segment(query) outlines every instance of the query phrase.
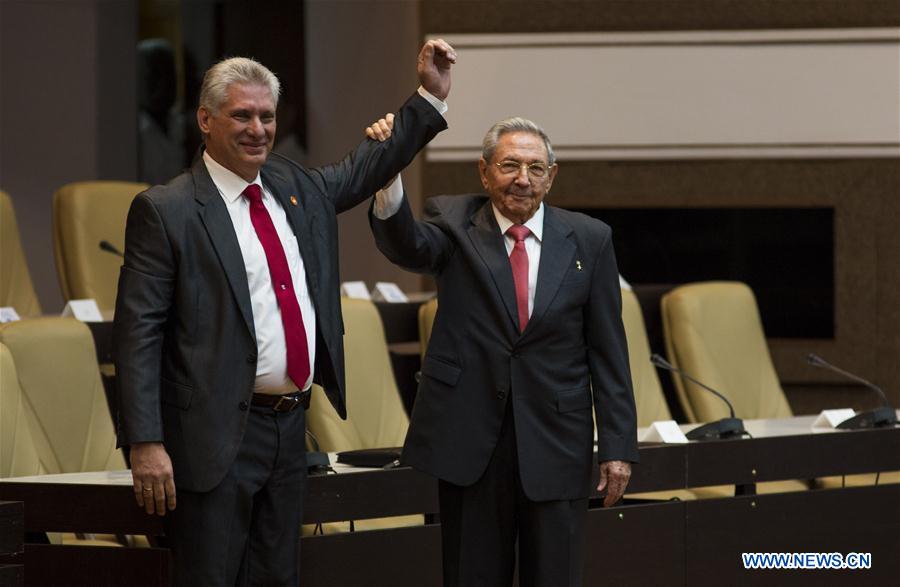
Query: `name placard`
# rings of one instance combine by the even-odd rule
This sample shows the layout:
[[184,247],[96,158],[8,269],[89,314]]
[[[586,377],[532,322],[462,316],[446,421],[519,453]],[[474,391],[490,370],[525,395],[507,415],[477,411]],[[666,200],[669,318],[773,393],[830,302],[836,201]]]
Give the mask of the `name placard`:
[[407,297],[402,291],[396,283],[390,282],[377,282],[372,292],[372,300],[385,301],[391,303],[404,303],[409,301]]
[[834,429],[842,422],[856,415],[855,411],[851,408],[845,408],[843,409],[827,409],[822,411],[812,425],[812,430],[830,430]]
[[95,299],[79,299],[77,300],[70,300],[66,305],[61,314],[64,317],[73,317],[83,322],[103,322],[104,320]]
[[639,440],[643,442],[680,443],[686,443],[689,441],[674,420],[667,421],[656,421],[652,423],[643,436]]

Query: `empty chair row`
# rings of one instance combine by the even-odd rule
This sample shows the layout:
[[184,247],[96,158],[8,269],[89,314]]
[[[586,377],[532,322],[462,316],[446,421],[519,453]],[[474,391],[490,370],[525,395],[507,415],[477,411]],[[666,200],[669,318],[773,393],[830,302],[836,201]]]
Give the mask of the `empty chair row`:
[[[93,298],[102,312],[114,310],[119,271],[122,261],[119,255],[124,248],[126,219],[131,202],[136,195],[148,187],[146,184],[111,181],[93,181],[67,184],[54,193],[53,208],[53,236],[57,273],[64,300]],[[0,303],[1,307],[12,306],[21,317],[41,316],[41,309],[25,259],[18,225],[10,196],[0,190]]]

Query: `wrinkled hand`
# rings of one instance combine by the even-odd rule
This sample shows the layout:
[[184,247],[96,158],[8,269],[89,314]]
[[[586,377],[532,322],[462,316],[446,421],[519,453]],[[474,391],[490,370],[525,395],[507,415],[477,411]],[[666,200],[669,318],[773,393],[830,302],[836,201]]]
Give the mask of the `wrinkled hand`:
[[364,130],[368,138],[382,142],[386,140],[391,136],[394,123],[394,115],[391,113],[387,113],[385,117],[380,119]]
[[135,496],[138,507],[144,508],[147,514],[165,515],[166,509],[174,510],[176,506],[176,493],[171,460],[162,443],[155,442],[132,444],[130,451],[134,491]]
[[610,507],[620,500],[625,490],[631,475],[631,465],[629,462],[615,460],[600,462],[600,481],[597,488],[598,492],[602,492],[605,488],[609,488],[603,502],[604,507]]
[[456,63],[457,56],[455,51],[444,39],[428,40],[419,53],[417,61],[417,71],[420,82],[424,89],[442,101],[446,100],[449,93],[451,82],[450,71],[451,65]]

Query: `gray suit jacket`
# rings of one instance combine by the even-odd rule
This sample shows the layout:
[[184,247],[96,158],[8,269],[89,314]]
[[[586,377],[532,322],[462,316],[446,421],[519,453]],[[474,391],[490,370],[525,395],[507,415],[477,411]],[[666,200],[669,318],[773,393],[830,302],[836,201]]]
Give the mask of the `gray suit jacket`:
[[[229,214],[201,159],[193,167],[164,186],[154,187],[136,196],[128,215],[125,257],[119,280],[114,329],[119,405],[119,445],[161,440],[172,458],[177,486],[193,491],[205,491],[219,484],[233,460],[243,437],[256,371],[257,350],[249,290],[240,249]],[[360,203],[404,167],[427,142],[447,126],[444,120],[427,101],[415,93],[398,112],[392,139],[384,143],[366,140],[337,164],[309,170],[273,153],[261,171],[262,180],[280,202],[297,237],[317,318],[315,381],[323,386],[334,408],[345,419],[343,332],[339,292],[337,214]]]
[[518,332],[514,282],[506,250],[487,195],[431,197],[426,204],[425,222],[416,222],[405,199],[401,211],[384,221],[369,215],[379,248],[390,260],[407,269],[434,274],[438,289],[438,311],[422,368],[422,376],[403,453],[404,462],[452,483],[465,486],[474,483],[485,470],[497,440],[507,406],[510,402],[515,422],[521,479],[526,495],[534,501],[583,498],[589,496],[592,470],[593,406],[599,430],[598,460],[637,461],[636,418],[624,332],[617,270],[609,226],[588,216],[545,205],[543,239],[533,313],[523,334]]

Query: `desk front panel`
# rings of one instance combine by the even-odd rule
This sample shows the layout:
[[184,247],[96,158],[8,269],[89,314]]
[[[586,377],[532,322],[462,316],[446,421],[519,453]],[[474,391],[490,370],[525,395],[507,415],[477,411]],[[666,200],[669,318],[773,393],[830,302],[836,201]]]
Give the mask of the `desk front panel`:
[[[733,585],[769,587],[775,585],[820,587],[829,585],[870,587],[896,584],[900,573],[900,484],[880,486],[774,494],[686,502],[685,549],[687,564],[686,585],[697,587]],[[834,570],[830,569],[782,570],[778,569],[744,570],[741,556],[742,552],[835,553],[872,553],[872,567],[867,570]]]

